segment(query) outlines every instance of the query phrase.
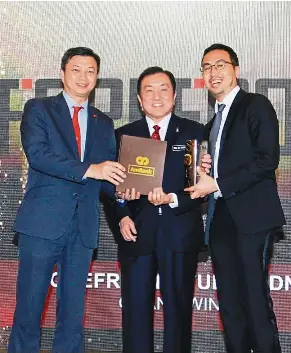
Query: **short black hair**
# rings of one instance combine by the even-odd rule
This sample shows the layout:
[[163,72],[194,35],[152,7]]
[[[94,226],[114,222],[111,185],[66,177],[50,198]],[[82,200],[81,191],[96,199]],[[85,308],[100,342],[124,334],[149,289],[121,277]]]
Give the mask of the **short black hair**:
[[61,70],[65,71],[66,64],[68,63],[71,58],[77,55],[84,56],[89,56],[94,58],[96,62],[97,66],[97,74],[99,73],[100,67],[100,58],[92,49],[85,47],[74,47],[76,48],[71,48],[66,51],[63,56],[61,62]]
[[213,44],[209,47],[204,50],[203,56],[201,61],[203,61],[203,59],[205,56],[207,54],[212,51],[217,50],[221,50],[225,51],[229,54],[231,61],[231,62],[233,65],[234,66],[239,66],[239,62],[238,57],[235,51],[230,47],[223,44],[218,43],[214,43],[216,44]]
[[141,89],[141,83],[143,79],[147,76],[153,75],[158,73],[162,73],[166,74],[169,78],[173,88],[174,94],[176,91],[176,81],[174,75],[169,71],[163,69],[163,68],[156,66],[152,66],[154,67],[150,67],[144,70],[140,75],[137,82],[137,93],[139,96]]

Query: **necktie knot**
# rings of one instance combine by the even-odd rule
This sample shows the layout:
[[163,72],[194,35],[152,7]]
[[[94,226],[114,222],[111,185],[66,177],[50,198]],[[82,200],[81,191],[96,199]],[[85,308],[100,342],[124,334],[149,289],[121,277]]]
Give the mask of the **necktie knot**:
[[156,133],[158,133],[160,129],[160,126],[158,125],[154,125],[153,128]]
[[151,134],[151,138],[157,140],[161,140],[159,133],[160,127],[159,125],[154,125],[153,127],[154,131],[152,135]]
[[226,105],[224,104],[218,104],[218,112],[222,112],[224,109]]
[[84,109],[83,108],[82,106],[73,106],[74,112],[74,114],[78,114],[80,110]]

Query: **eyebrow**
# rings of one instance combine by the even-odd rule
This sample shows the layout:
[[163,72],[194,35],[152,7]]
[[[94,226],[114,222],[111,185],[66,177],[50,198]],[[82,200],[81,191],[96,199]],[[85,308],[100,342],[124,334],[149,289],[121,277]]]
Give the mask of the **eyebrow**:
[[[201,65],[211,65],[211,63],[207,62],[203,63],[202,61]],[[222,60],[227,61],[225,59],[221,58],[217,60],[216,59],[215,63]]]
[[[158,86],[160,87],[165,86],[170,87],[170,85],[166,83],[163,83]],[[143,87],[145,89],[151,87],[153,87],[153,85],[149,84]]]
[[[83,67],[83,66],[75,64],[71,65],[74,67]],[[95,67],[91,66],[90,66],[86,68],[89,69],[94,69],[95,71]]]

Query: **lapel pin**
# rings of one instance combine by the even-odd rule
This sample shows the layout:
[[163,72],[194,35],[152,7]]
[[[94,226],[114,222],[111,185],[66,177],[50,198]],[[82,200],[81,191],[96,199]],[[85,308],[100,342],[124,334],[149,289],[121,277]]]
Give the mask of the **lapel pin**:
[[177,127],[176,130],[177,134],[179,131],[179,127]]
[[97,115],[95,114],[93,114],[93,118],[97,118]]

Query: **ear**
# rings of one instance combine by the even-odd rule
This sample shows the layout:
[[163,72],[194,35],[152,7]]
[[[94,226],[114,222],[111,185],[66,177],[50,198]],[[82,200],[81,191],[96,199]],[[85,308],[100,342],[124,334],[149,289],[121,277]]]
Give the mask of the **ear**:
[[240,67],[239,66],[235,66],[235,73],[237,78],[241,77],[240,76]]
[[140,105],[142,109],[142,100],[140,96],[138,95],[137,94],[137,98],[140,104]]
[[63,83],[64,83],[64,72],[61,68],[60,73],[60,78]]
[[173,96],[174,100],[174,104],[175,106],[176,95],[176,91],[174,94],[174,98]]

